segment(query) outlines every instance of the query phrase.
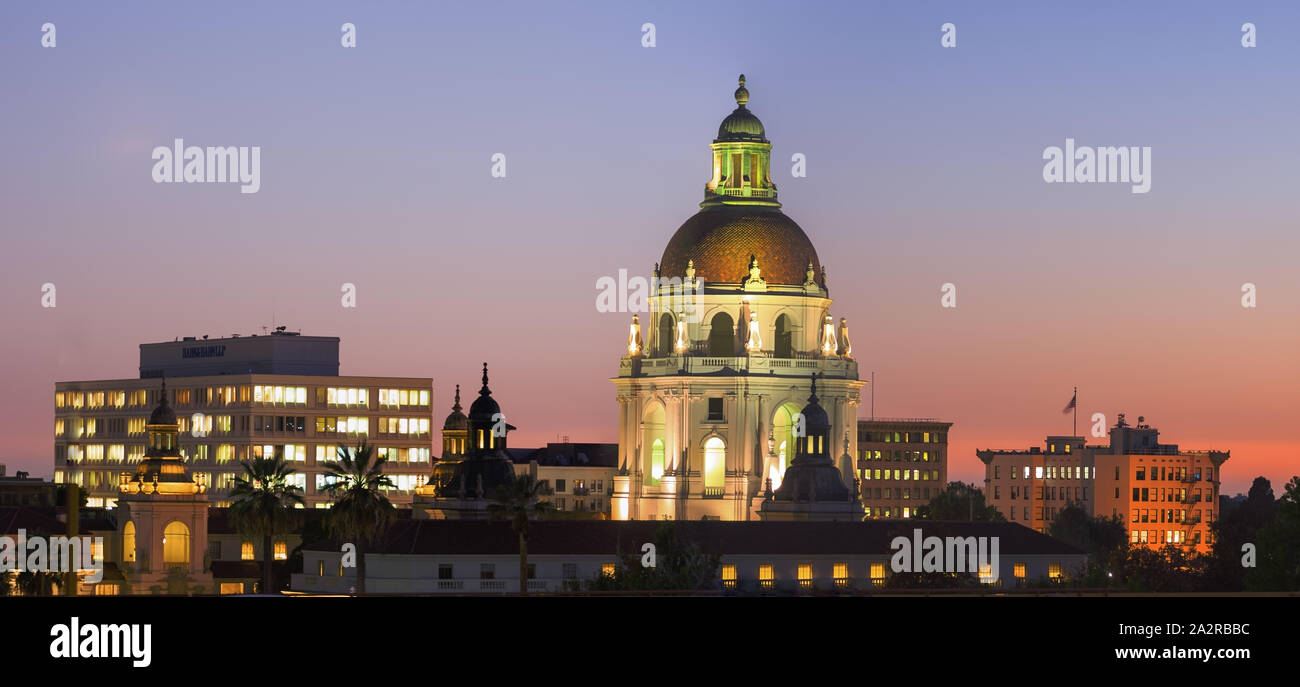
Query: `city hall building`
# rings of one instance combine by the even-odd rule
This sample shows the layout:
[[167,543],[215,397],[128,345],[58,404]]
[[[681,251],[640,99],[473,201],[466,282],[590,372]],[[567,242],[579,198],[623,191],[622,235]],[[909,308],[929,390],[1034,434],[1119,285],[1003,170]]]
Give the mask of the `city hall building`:
[[[748,109],[749,94],[742,76],[735,94],[736,109],[724,118],[711,145],[711,172],[699,210],[672,235],[655,267],[646,322],[634,315],[614,382],[619,406],[619,467],[611,511],[615,520],[757,520],[767,501],[780,508],[782,483],[796,458],[798,441],[812,461],[832,463],[835,475],[816,469],[818,490],[791,497],[800,502],[846,498],[854,489],[858,435],[857,412],[862,386],[845,319],[832,317],[827,274],[812,240],[792,218],[782,212],[771,170],[771,145],[761,121]],[[800,414],[813,397],[812,378],[816,375],[816,405],[829,424],[817,437],[801,435]]]
[[338,444],[353,446],[364,439],[388,460],[385,471],[396,486],[388,495],[397,505],[410,504],[412,492],[431,474],[431,378],[425,377],[339,376],[339,337],[304,336],[281,329],[268,334],[215,339],[188,337],[172,342],[141,344],[139,378],[57,382],[54,395],[54,481],[78,484],[88,492],[88,507],[116,507],[123,473],[134,472],[146,454],[146,426],[151,410],[159,403],[165,380],[167,400],[177,416],[180,453],[195,482],[204,485],[213,507],[228,505],[225,497],[240,471],[239,460],[282,453],[298,472],[291,478],[304,490],[307,507],[326,507],[322,464],[336,459]]

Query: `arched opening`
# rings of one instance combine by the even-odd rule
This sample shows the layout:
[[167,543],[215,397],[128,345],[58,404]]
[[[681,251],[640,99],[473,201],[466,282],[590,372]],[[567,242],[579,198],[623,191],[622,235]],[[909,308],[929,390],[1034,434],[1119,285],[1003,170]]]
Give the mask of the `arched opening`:
[[642,435],[641,440],[643,465],[641,467],[643,474],[643,483],[648,486],[657,486],[665,471],[666,444],[665,439],[665,418],[666,414],[663,407],[656,402],[645,414],[641,428]]
[[773,450],[776,455],[776,459],[769,470],[767,477],[771,478],[773,490],[779,488],[786,470],[795,454],[796,439],[794,435],[796,419],[800,412],[800,407],[793,403],[785,403],[777,408],[773,416],[772,422]]
[[179,521],[173,521],[165,527],[163,534],[163,561],[165,565],[187,566],[190,561],[189,528],[183,523]]
[[792,335],[790,323],[790,319],[786,314],[782,314],[776,319],[775,329],[774,356],[778,358],[789,358],[793,357]]
[[136,562],[136,529],[133,521],[127,521],[123,529],[122,536],[122,544],[123,558],[125,562]]
[[711,319],[709,339],[709,354],[716,356],[733,356],[735,352],[735,343],[734,320],[730,315],[724,312],[719,312]]
[[674,341],[674,324],[672,316],[668,313],[664,313],[660,319],[658,330],[657,343],[657,354],[661,356],[667,356],[672,354]]
[[725,444],[721,438],[715,436],[708,439],[704,445],[704,468],[703,475],[705,488],[722,488],[725,484],[725,475],[726,455]]

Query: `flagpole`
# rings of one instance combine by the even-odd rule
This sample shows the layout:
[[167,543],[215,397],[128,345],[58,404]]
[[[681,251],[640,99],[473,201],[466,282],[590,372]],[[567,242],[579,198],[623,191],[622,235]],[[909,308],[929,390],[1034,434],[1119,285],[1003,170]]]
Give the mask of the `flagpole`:
[[1074,393],[1073,424],[1073,436],[1078,436],[1077,433],[1077,386],[1074,386]]

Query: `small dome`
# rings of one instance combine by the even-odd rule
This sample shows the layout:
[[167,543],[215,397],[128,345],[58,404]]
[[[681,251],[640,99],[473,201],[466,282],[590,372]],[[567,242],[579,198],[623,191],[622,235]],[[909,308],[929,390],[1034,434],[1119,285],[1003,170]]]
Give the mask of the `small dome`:
[[815,388],[816,378],[815,374],[812,379],[811,394],[806,405],[801,412],[805,421],[806,435],[811,436],[828,433],[832,427],[827,413],[820,405]]
[[456,385],[455,400],[452,413],[447,416],[443,426],[443,430],[463,430],[468,428],[468,417],[462,412],[462,408],[460,404],[460,398],[459,385]]
[[497,421],[493,417],[500,413],[500,407],[496,400],[491,396],[491,391],[488,386],[487,364],[483,363],[482,387],[479,392],[479,396],[470,407],[469,420],[477,424],[490,425]]
[[739,86],[735,93],[735,97],[738,107],[724,119],[719,128],[718,136],[715,142],[767,142],[764,126],[758,118],[746,108],[749,97],[749,93],[745,86],[745,78],[743,74],[739,78]]
[[165,384],[164,380],[162,387],[159,404],[152,413],[147,424],[154,425],[177,425],[177,418],[175,413],[168,404]]

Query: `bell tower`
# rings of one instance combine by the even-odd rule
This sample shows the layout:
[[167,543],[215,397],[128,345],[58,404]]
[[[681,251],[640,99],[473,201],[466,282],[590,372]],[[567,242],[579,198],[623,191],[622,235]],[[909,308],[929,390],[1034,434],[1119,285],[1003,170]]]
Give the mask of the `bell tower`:
[[207,486],[191,478],[179,451],[177,418],[169,403],[164,379],[159,395],[159,401],[146,426],[148,448],[143,459],[134,473],[122,473],[120,486],[118,532],[121,543],[121,557],[127,580],[136,593],[150,592],[175,594],[214,593],[212,577],[206,560],[208,507]]

